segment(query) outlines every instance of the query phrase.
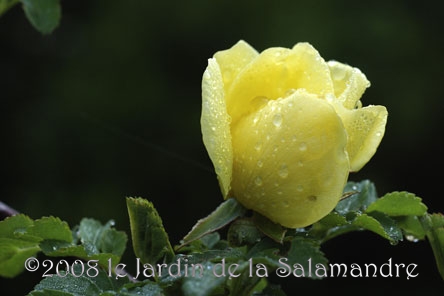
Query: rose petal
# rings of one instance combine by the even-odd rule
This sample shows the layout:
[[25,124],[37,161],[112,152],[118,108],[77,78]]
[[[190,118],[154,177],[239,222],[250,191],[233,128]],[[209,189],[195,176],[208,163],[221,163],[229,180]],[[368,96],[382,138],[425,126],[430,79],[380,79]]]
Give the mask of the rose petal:
[[208,64],[203,76],[202,85],[202,103],[201,126],[203,141],[216,172],[224,198],[226,198],[230,190],[231,177],[232,173],[233,154],[232,150],[230,128],[230,117],[227,112],[224,96],[224,88],[221,71],[215,59],[209,59]]
[[341,106],[336,109],[343,122],[348,135],[348,140],[347,149],[350,161],[350,169],[355,172],[360,170],[371,158],[375,153],[384,135],[388,114],[387,109],[383,106],[369,106],[362,108],[349,110]]
[[276,99],[287,96],[296,89],[303,88],[309,92],[320,96],[324,96],[328,93],[333,93],[333,86],[330,75],[330,71],[326,63],[315,49],[307,43],[299,43],[291,49],[283,48],[271,48],[264,51],[257,57],[245,66],[245,67],[233,81],[226,98],[228,112],[232,118],[233,125],[243,116],[251,112],[256,108],[251,104],[256,98]]
[[336,98],[342,103],[345,108],[350,109],[354,109],[360,103],[358,103],[361,97],[370,84],[365,75],[357,68],[352,67],[348,65],[340,63],[336,61],[329,61],[328,64],[331,73],[331,77],[334,85],[334,93]]
[[241,39],[240,41],[228,50],[220,51],[215,54],[214,57],[219,65],[222,74],[225,92],[227,93],[230,87],[232,82],[237,76],[242,69],[255,58],[259,55],[257,51],[247,43]]
[[234,157],[232,187],[233,194],[245,207],[255,210],[273,221],[290,228],[304,227],[317,221],[327,214],[335,207],[341,196],[349,171],[349,162],[345,149],[347,142],[347,136],[341,120],[328,102],[302,90],[298,90],[287,98],[268,101],[256,112],[241,119],[232,130],[232,136]]

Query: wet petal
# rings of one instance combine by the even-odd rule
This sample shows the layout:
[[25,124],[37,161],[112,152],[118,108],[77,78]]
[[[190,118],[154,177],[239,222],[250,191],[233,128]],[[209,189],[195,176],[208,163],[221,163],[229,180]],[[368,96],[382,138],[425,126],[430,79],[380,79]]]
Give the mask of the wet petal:
[[233,155],[231,143],[230,124],[230,117],[227,112],[224,96],[224,89],[222,77],[219,67],[215,59],[209,59],[208,66],[204,72],[202,84],[202,103],[201,126],[204,144],[213,163],[220,185],[224,198],[226,198],[230,189],[232,171]]
[[331,81],[330,72],[326,63],[315,49],[307,43],[299,43],[291,49],[283,48],[271,48],[264,51],[244,68],[234,80],[227,94],[226,98],[228,111],[234,123],[243,116],[253,111],[251,102],[258,98],[265,98],[273,100],[284,97],[296,89],[302,88],[315,95],[324,96],[329,93],[333,93],[333,85]]
[[227,50],[217,52],[214,57],[219,65],[222,74],[225,92],[227,92],[232,82],[242,69],[248,64],[255,58],[259,55],[257,51],[247,43],[242,40]]
[[334,93],[337,99],[342,103],[345,108],[350,109],[354,109],[358,104],[361,97],[370,84],[365,75],[357,68],[351,67],[351,66],[334,61],[329,61],[328,64],[331,73],[331,77],[334,85]]
[[342,122],[331,105],[327,102],[300,89],[287,98],[269,101],[258,111],[241,119],[232,132],[234,158],[232,191],[234,196],[245,206],[258,212],[281,225],[292,228],[307,226],[317,221],[327,214],[335,207],[341,196],[349,171],[349,162],[345,149],[347,142],[347,136]]
[[348,140],[347,149],[350,160],[350,167],[351,171],[359,171],[371,158],[375,153],[383,137],[387,120],[388,112],[384,106],[368,106],[363,108],[350,110],[343,108],[337,108],[338,113],[342,120],[348,135]]

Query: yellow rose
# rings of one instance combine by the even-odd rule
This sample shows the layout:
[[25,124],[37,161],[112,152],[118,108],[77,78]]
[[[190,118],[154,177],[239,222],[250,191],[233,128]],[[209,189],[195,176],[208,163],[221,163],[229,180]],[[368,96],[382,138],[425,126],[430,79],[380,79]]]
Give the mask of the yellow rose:
[[350,171],[359,171],[375,153],[384,133],[388,113],[384,106],[369,106],[362,108],[360,98],[370,83],[359,69],[334,61],[326,62],[309,43],[298,43],[292,49],[282,48],[271,48],[259,53],[244,41],[240,41],[230,49],[218,52],[209,61],[202,80],[202,109],[201,124],[204,143],[215,168],[224,198],[234,197],[247,208],[251,209],[286,227],[295,228],[307,226],[327,215],[336,205],[340,199]]

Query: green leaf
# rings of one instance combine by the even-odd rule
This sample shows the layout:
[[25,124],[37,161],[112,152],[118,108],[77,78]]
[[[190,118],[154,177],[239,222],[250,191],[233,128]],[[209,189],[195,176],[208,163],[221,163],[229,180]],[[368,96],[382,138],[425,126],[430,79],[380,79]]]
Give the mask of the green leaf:
[[[26,239],[25,234],[26,236],[29,228],[34,225],[34,221],[26,215],[20,214],[13,216],[9,217],[2,221],[0,221],[0,238],[13,238]],[[31,238],[33,237],[26,237],[31,241],[37,242],[41,239],[37,237]]]
[[70,228],[68,224],[58,218],[54,217],[44,217],[35,221],[34,225],[30,228],[28,233],[35,236],[39,237],[45,240],[56,240],[66,242],[72,242],[72,233]]
[[118,264],[120,260],[120,256],[115,255],[110,253],[99,253],[95,254],[87,253],[83,245],[77,245],[67,244],[61,243],[57,241],[49,241],[49,240],[41,243],[40,247],[44,254],[48,256],[55,257],[74,257],[86,260],[97,260],[101,266],[107,266],[111,264],[113,267]]
[[287,231],[287,229],[278,224],[273,222],[267,218],[255,212],[253,216],[253,220],[257,228],[263,233],[275,241],[279,243],[282,243],[284,238]]
[[402,238],[402,232],[400,228],[396,224],[396,222],[386,215],[382,213],[376,212],[378,213],[372,213],[372,216],[366,214],[358,215],[352,223],[352,225],[371,231],[377,234],[390,241],[390,243],[395,244],[399,242]]
[[133,245],[135,255],[145,263],[155,264],[159,261],[164,259],[168,262],[172,260],[174,253],[167,234],[163,226],[161,218],[151,202],[141,198],[126,198],[127,206],[130,220]]
[[15,239],[4,238],[0,238],[0,276],[12,278],[21,273],[24,269],[24,262],[30,257],[34,257],[40,249],[37,243]]
[[[46,240],[40,243],[41,250],[48,256],[57,257],[66,257],[70,256],[88,260],[98,260],[101,266],[108,266],[111,260],[111,265],[114,266],[118,264],[123,253],[126,247],[127,239],[126,233],[113,229],[114,222],[110,221],[103,226],[99,221],[88,218],[81,219],[81,222],[76,231],[74,231],[74,241],[69,243],[55,240]],[[80,245],[74,244],[80,241]]]
[[101,253],[111,253],[121,258],[126,247],[127,236],[124,232],[114,230],[116,229],[111,228],[115,223],[111,220],[103,226],[99,221],[89,218],[85,218],[81,220],[78,230],[76,231],[76,235],[83,245],[88,255],[95,255]]
[[322,219],[314,224],[313,224],[308,233],[309,233],[310,237],[316,238],[318,241],[324,242],[337,236],[345,233],[350,231],[357,230],[357,228],[351,225],[349,221],[347,221],[345,217],[341,215],[336,212],[331,212],[326,216]]
[[143,282],[133,283],[129,283],[125,285],[120,289],[116,295],[121,296],[138,296],[142,295],[149,296],[157,296],[164,295],[162,288],[156,283],[152,281],[147,280]]
[[176,249],[179,249],[185,245],[204,236],[205,235],[218,230],[244,214],[247,210],[233,198],[229,198],[220,205],[208,216],[198,221],[196,225],[192,229],[183,239],[182,244]]
[[421,216],[425,214],[428,208],[421,202],[421,198],[415,196],[414,194],[406,192],[393,192],[385,195],[374,202],[368,206],[367,211],[368,213],[376,211],[384,213],[390,216],[406,216],[410,215],[417,216]]
[[124,278],[124,277],[117,279],[108,276],[106,271],[99,269],[91,269],[85,264],[83,269],[79,263],[67,272],[61,270],[59,275],[55,275],[51,277],[47,277],[40,282],[29,295],[33,296],[38,295],[72,295],[76,296],[93,295],[99,295],[108,291],[118,291],[124,284],[128,283],[128,279]]
[[407,240],[415,242],[415,241],[424,239],[426,234],[423,226],[420,220],[417,216],[399,216],[401,217],[396,217],[394,218],[396,221],[398,225],[402,230]]
[[426,232],[427,237],[432,248],[434,254],[437,267],[442,278],[444,279],[444,215],[440,214],[428,214],[423,217],[421,221]]
[[23,9],[27,18],[34,27],[37,30],[43,34],[48,34],[52,32],[59,24],[61,16],[61,8],[59,0],[20,0],[23,5]]
[[344,216],[350,212],[362,212],[372,203],[377,199],[377,194],[376,189],[373,183],[368,180],[366,180],[359,182],[348,182],[345,187],[344,191],[345,193],[352,192],[358,192],[344,199],[339,202],[335,209],[338,213]]
[[[286,277],[292,274],[299,277],[306,277],[314,279],[320,279],[323,277],[327,276],[328,261],[320,249],[320,245],[316,241],[300,237],[294,237],[291,241],[291,245],[289,250],[287,256],[281,259],[282,266],[277,269],[275,273],[281,276]],[[297,269],[293,267],[297,265]]]
[[22,214],[10,217],[0,222],[0,276],[9,277],[14,277],[24,270],[24,263],[29,257],[33,257],[41,250],[40,245],[46,241],[55,241],[58,243],[69,243],[72,239],[70,229],[66,223],[57,218],[51,217],[44,217],[35,221],[25,215]]
[[13,6],[19,2],[19,0],[0,0],[0,16]]
[[263,288],[261,284],[261,279],[269,277],[268,268],[263,263],[258,261],[252,258],[248,261],[243,261],[236,269],[233,273],[237,276],[231,277],[231,281],[227,281],[227,285],[230,291],[230,295],[251,295],[257,289]]
[[217,274],[221,274],[222,270],[221,265],[217,265],[213,263],[209,262],[204,262],[203,267],[205,272],[202,273],[202,277],[196,276],[185,277],[183,282],[182,289],[183,295],[188,296],[204,296],[209,295],[220,286],[225,281],[225,277],[215,276],[212,271],[214,270]]

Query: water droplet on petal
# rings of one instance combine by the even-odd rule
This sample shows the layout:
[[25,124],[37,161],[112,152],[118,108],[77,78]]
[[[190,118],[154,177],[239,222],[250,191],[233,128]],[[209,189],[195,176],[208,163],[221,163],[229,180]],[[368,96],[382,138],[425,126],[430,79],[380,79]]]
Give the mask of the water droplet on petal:
[[317,200],[317,197],[313,195],[311,195],[307,197],[308,200],[313,202]]
[[304,142],[302,142],[299,146],[299,150],[302,151],[306,151],[307,149],[307,144]]
[[287,165],[286,164],[282,164],[280,168],[278,173],[281,178],[286,178],[288,175],[289,174]]
[[285,200],[285,201],[282,202],[283,207],[288,208],[289,206],[289,202]]
[[333,102],[335,98],[334,94],[330,93],[327,93],[325,96],[326,100],[329,102]]
[[296,189],[298,190],[296,191],[302,192],[304,190],[304,186],[302,185],[297,185]]
[[263,161],[262,160],[258,160],[257,163],[257,165],[260,169],[263,165]]
[[263,183],[262,178],[258,176],[257,176],[254,181],[257,186],[261,186]]
[[304,165],[302,160],[299,160],[298,162],[298,166],[301,167],[305,166]]
[[273,119],[273,123],[276,127],[280,127],[282,123],[282,115],[279,113],[278,113],[274,115]]
[[257,142],[254,147],[256,149],[254,150],[260,151],[262,146],[262,143],[261,142]]

